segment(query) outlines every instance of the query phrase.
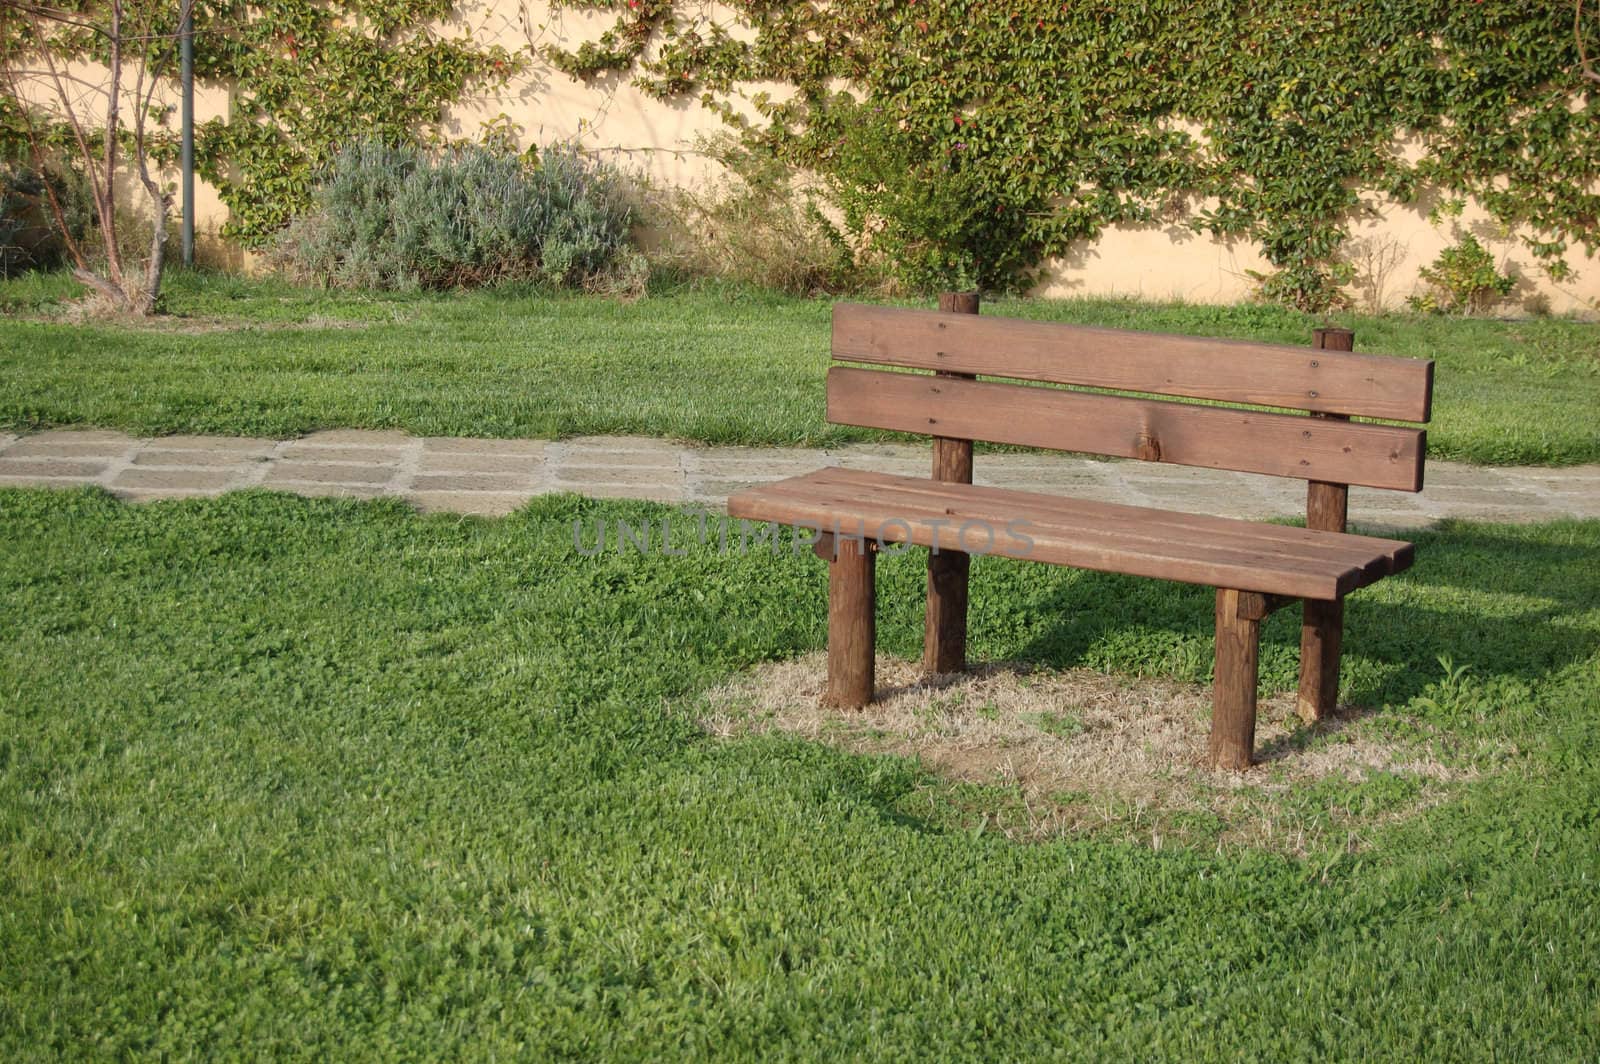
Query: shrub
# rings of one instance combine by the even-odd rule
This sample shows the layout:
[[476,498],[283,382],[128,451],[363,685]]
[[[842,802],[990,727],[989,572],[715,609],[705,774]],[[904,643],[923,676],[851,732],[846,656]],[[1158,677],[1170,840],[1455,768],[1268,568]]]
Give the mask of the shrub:
[[1505,298],[1515,285],[1514,277],[1499,272],[1492,254],[1471,233],[1463,235],[1457,244],[1445,248],[1431,265],[1419,271],[1419,278],[1429,286],[1425,292],[1408,297],[1408,302],[1413,308],[1431,313],[1484,312]]
[[502,148],[471,146],[432,152],[420,147],[367,141],[341,151],[313,193],[313,209],[294,220],[275,244],[273,260],[292,274],[339,286],[387,289],[472,287],[507,280],[541,280],[565,285],[614,286],[620,277],[633,285],[639,282],[639,260],[628,241],[634,213],[615,170],[587,159],[570,146],[549,147],[531,161]]
[[722,176],[698,188],[675,186],[647,191],[645,227],[651,236],[650,258],[658,268],[694,277],[740,282],[799,296],[856,292],[881,285],[879,272],[861,263],[837,226],[829,220],[813,191],[796,179],[791,168],[765,155],[745,150],[728,137],[718,137],[702,145],[727,168]]
[[64,259],[64,247],[48,210],[47,197],[52,191],[63,207],[75,238],[83,242],[90,227],[90,212],[82,179],[73,173],[43,173],[23,163],[0,164],[0,277],[10,277],[29,270],[56,268]]
[[31,264],[32,258],[24,242],[31,226],[27,217],[28,204],[13,185],[15,174],[0,174],[0,277],[11,277]]

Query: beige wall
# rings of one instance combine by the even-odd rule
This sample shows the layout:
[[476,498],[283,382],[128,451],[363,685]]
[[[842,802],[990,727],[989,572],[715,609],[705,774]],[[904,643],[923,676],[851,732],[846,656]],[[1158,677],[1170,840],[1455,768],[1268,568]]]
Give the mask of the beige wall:
[[[712,175],[716,166],[696,150],[698,137],[724,130],[721,120],[694,101],[666,104],[648,98],[617,76],[590,87],[553,70],[537,56],[537,48],[548,43],[572,47],[603,32],[615,16],[572,9],[552,12],[543,0],[473,0],[444,32],[470,30],[480,40],[493,41],[527,58],[530,68],[502,91],[466,101],[452,111],[446,125],[450,135],[476,140],[486,124],[503,116],[517,127],[523,145],[573,138],[596,153],[663,183],[698,183]],[[1503,232],[1470,204],[1462,218],[1435,228],[1426,219],[1427,202],[1418,207],[1373,202],[1379,217],[1355,224],[1349,248],[1358,276],[1349,293],[1356,306],[1396,308],[1419,287],[1416,273],[1462,232],[1473,231],[1521,281],[1505,312],[1600,313],[1600,260],[1586,258],[1580,249],[1567,253],[1572,275],[1560,285],[1549,280],[1514,236]],[[1248,272],[1269,269],[1255,246],[1192,233],[1179,227],[1115,228],[1048,265],[1039,293],[1054,296],[1120,296],[1229,304],[1250,298],[1255,283]],[[227,216],[213,189],[201,182],[197,198],[200,229],[213,234]],[[227,92],[212,88],[196,93],[199,120],[227,112]]]
[[[1378,207],[1378,217],[1353,223],[1345,254],[1356,273],[1346,292],[1353,306],[1363,309],[1403,309],[1408,296],[1424,291],[1417,274],[1462,234],[1472,232],[1518,282],[1501,313],[1549,313],[1593,315],[1600,309],[1600,260],[1585,258],[1581,248],[1569,250],[1565,258],[1572,274],[1562,282],[1551,281],[1522,243],[1470,203],[1461,218],[1431,225],[1422,210],[1391,203]],[[1049,264],[1036,294],[1051,296],[1095,295],[1208,303],[1232,303],[1250,299],[1256,282],[1249,272],[1270,273],[1270,266],[1255,245],[1200,235],[1178,227],[1111,227],[1094,243],[1085,242]]]
[[[222,266],[244,265],[244,255],[220,239],[217,231],[227,219],[227,210],[213,186],[196,179],[197,258],[205,263]],[[89,127],[103,128],[108,78],[106,68],[91,64],[75,64],[65,70],[61,84],[66,90],[76,115]],[[63,110],[55,81],[42,67],[22,80],[21,90],[27,99],[52,113],[61,114]],[[197,124],[228,114],[230,94],[224,87],[197,85],[195,93],[195,119]],[[115,184],[119,205],[142,215],[148,211],[147,195],[135,171],[122,169]],[[154,105],[167,109],[167,129],[177,130],[179,119],[179,93],[175,84],[163,84],[152,98]],[[175,167],[160,171],[156,180],[175,189],[172,212],[174,242],[181,210],[180,174]],[[128,122],[137,67],[124,71],[123,124]],[[176,252],[175,242],[169,250]]]

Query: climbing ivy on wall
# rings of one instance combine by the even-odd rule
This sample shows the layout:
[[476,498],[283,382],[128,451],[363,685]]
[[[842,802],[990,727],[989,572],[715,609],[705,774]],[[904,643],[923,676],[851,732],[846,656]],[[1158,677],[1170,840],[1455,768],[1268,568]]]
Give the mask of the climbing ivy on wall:
[[[696,96],[741,131],[747,142],[818,175],[832,188],[854,235],[886,253],[913,287],[1021,287],[1041,262],[1116,222],[1169,227],[1177,237],[1202,231],[1258,244],[1275,271],[1261,280],[1264,294],[1305,308],[1327,306],[1348,274],[1340,255],[1351,221],[1388,198],[1427,209],[1430,198],[1472,196],[1503,224],[1524,230],[1529,248],[1559,278],[1569,244],[1595,255],[1600,233],[1600,95],[1579,74],[1572,6],[1539,0],[1008,0],[737,0],[717,12],[698,0],[557,0],[557,6],[615,11],[615,24],[598,40],[573,50],[546,48],[547,61],[578,79],[629,71],[642,90],[662,99]],[[754,90],[769,81],[793,90],[781,103]],[[1600,40],[1600,4],[1578,31]],[[740,96],[754,103],[758,118],[746,119]]]
[[[223,233],[253,245],[273,236],[294,213],[306,206],[318,168],[354,139],[441,140],[444,113],[470,90],[494,91],[525,65],[525,58],[480,42],[460,18],[456,0],[196,0],[194,10],[196,79],[230,87],[229,114],[206,122],[197,131],[197,170],[219,191],[231,214]],[[24,128],[15,100],[0,99],[0,159],[17,155]],[[10,18],[0,3],[0,56],[22,56],[30,46],[24,20]],[[100,43],[87,31],[57,36],[55,50],[61,59],[94,61]],[[177,153],[175,107],[161,113],[152,153],[169,165]],[[136,0],[153,25],[177,27],[179,0]],[[50,143],[71,146],[71,129],[46,108],[35,116]],[[109,0],[66,0],[52,9],[89,18],[109,7]]]
[[229,116],[207,122],[197,133],[197,166],[231,210],[224,233],[254,244],[274,234],[297,211],[307,204],[317,169],[353,139],[376,136],[398,140],[438,138],[444,111],[474,85],[489,89],[503,84],[521,62],[499,46],[483,46],[464,30],[443,35],[435,29],[456,11],[452,0],[202,0],[196,15],[196,76],[234,86]]

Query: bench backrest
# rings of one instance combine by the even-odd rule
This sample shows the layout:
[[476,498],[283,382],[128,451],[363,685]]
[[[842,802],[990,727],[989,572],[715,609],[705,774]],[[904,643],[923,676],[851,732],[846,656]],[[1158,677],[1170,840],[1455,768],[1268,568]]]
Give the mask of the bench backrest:
[[[1305,347],[1147,333],[1022,320],[843,303],[834,307],[832,352],[835,360],[938,372],[933,375],[833,366],[827,380],[827,417],[830,422],[933,435],[1275,475],[1330,483],[1418,491],[1422,487],[1426,432],[1416,428],[1349,421],[1353,417],[1424,423],[1430,417],[1433,365],[1429,360],[1374,356]],[[1003,383],[975,377],[1001,377],[1032,384]]]

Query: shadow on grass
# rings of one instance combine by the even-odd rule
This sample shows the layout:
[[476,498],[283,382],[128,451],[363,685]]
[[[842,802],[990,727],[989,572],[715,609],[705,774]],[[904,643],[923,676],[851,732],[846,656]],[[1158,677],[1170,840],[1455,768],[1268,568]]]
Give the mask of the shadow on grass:
[[[1440,676],[1442,658],[1478,672],[1537,682],[1600,651],[1600,627],[1593,616],[1600,607],[1600,570],[1594,523],[1567,522],[1538,526],[1489,526],[1453,522],[1416,536],[1417,564],[1410,571],[1353,594],[1348,600],[1345,629],[1346,701],[1362,705],[1407,701]],[[1046,582],[1034,580],[1025,609],[1046,619],[1015,652],[1018,659],[1056,667],[1089,664],[1146,673],[1159,656],[1188,656],[1192,679],[1208,678],[1214,625],[1212,588],[1078,571]],[[1299,606],[1289,606],[1263,624],[1263,680],[1279,687],[1298,658]]]
[[1285,760],[1305,750],[1316,740],[1336,736],[1362,721],[1377,714],[1378,710],[1368,705],[1351,704],[1339,706],[1334,712],[1318,722],[1297,727],[1280,737],[1266,742],[1258,742],[1255,751],[1255,764],[1266,765]]

